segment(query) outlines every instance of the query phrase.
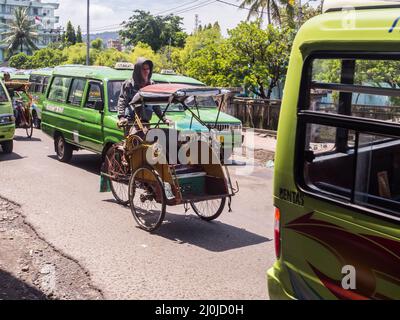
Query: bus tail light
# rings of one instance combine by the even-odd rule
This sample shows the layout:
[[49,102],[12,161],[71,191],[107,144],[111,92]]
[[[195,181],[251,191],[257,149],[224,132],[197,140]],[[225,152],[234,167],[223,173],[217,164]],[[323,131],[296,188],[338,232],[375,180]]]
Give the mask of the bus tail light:
[[277,207],[275,210],[275,222],[274,226],[275,246],[275,251],[277,259],[279,259],[281,254],[281,230],[280,226],[281,222],[281,214],[279,209]]

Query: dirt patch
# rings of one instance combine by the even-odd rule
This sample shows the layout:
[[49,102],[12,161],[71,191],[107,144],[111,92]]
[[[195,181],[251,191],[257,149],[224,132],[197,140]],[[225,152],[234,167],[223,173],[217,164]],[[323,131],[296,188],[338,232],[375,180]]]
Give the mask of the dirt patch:
[[33,228],[25,222],[20,206],[0,197],[0,300],[44,300],[49,299],[72,300],[89,300],[104,299],[101,291],[92,285],[89,273],[80,266],[77,262],[61,253],[39,237]]
[[275,157],[275,153],[274,152],[262,149],[256,149],[254,152],[254,157],[255,159],[259,164],[266,165],[268,161],[273,161]]

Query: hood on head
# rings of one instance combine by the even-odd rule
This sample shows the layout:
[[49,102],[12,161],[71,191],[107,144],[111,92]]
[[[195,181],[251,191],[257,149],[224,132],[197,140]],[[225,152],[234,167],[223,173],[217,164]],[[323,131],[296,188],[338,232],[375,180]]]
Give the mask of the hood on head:
[[[139,58],[137,61],[137,62],[134,67],[133,78],[135,86],[141,87],[142,86],[148,85],[152,82],[150,82],[153,72],[153,66],[154,66],[152,61],[144,58]],[[142,78],[141,72],[143,64],[148,64],[150,67],[149,81],[146,83],[144,83],[144,81]]]

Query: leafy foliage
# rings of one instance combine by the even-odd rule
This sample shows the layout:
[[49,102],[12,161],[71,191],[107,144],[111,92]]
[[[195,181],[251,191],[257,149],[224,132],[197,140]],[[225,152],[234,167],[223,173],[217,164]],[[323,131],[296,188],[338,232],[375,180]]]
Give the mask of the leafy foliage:
[[245,8],[249,6],[249,13],[247,17],[248,21],[253,17],[257,17],[260,24],[263,19],[265,11],[266,10],[268,24],[275,22],[280,25],[282,24],[281,17],[281,8],[284,8],[286,14],[293,22],[294,12],[294,0],[243,0],[240,6],[241,8]]
[[123,30],[119,32],[122,39],[126,45],[136,46],[139,42],[148,44],[155,52],[167,45],[182,47],[185,42],[186,36],[181,26],[183,18],[171,14],[166,16],[154,16],[148,12],[140,10],[134,10],[135,14],[130,17],[128,21],[123,23]]
[[67,24],[67,29],[65,35],[65,41],[68,46],[70,45],[74,45],[77,43],[77,39],[75,31],[75,29],[72,24],[70,20]]
[[29,69],[30,67],[29,60],[30,62],[30,57],[26,54],[22,52],[15,55],[10,58],[9,63],[10,67],[16,68],[19,69]]
[[104,41],[100,38],[98,38],[94,40],[91,43],[91,47],[94,49],[98,50],[102,50],[104,45],[103,42]]
[[14,54],[17,51],[23,52],[24,48],[30,51],[38,50],[35,41],[38,37],[38,35],[35,24],[33,22],[28,13],[28,8],[18,7],[14,12],[15,17],[9,25],[2,23],[0,25],[6,26],[9,30],[1,34],[5,40],[1,41],[6,44],[10,56]]
[[78,26],[76,36],[76,43],[83,43],[83,40],[81,28],[82,27]]

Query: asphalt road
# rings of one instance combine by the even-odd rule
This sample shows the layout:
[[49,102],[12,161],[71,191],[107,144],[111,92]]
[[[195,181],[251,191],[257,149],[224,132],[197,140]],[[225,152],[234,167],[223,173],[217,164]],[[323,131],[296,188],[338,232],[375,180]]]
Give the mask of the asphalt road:
[[17,130],[14,154],[8,155],[0,154],[0,195],[21,204],[27,220],[43,238],[67,255],[75,259],[90,272],[93,283],[109,299],[267,299],[266,271],[274,261],[272,187],[272,171],[261,167],[239,174],[232,172],[233,180],[238,180],[241,188],[239,194],[233,199],[233,213],[226,210],[216,222],[206,223],[197,218],[191,210],[186,216],[182,207],[168,208],[166,221],[156,234],[150,234],[137,228],[129,208],[125,208],[115,204],[111,193],[99,193],[100,183],[99,170],[101,161],[99,156],[83,151],[76,153],[71,164],[63,164],[56,160],[52,140],[36,129],[32,140],[24,139],[24,131]]

